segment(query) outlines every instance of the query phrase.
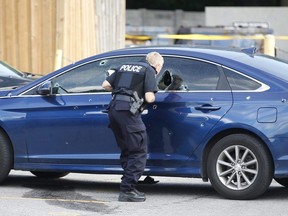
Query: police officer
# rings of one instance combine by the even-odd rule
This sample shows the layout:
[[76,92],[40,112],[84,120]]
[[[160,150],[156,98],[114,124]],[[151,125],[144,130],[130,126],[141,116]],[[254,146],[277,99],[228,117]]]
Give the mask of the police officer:
[[[108,91],[112,91],[113,98],[109,107],[109,112],[110,126],[115,136],[117,143],[121,150],[120,160],[124,173],[121,179],[119,201],[142,202],[146,200],[146,197],[144,193],[138,191],[135,187],[144,170],[146,164],[147,150],[147,139],[146,128],[141,118],[141,112],[139,107],[142,103],[142,99],[146,103],[153,103],[155,100],[155,94],[157,91],[157,85],[155,76],[160,72],[164,63],[163,57],[157,52],[152,52],[147,54],[145,62],[127,63],[122,65],[111,75],[106,78],[102,85],[103,88]],[[137,111],[135,113],[135,106]]]

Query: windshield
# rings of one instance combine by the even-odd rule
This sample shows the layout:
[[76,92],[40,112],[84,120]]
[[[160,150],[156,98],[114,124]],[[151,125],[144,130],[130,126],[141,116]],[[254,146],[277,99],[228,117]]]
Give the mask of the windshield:
[[0,62],[0,76],[10,77],[14,77],[19,78],[19,77],[23,78],[23,73],[22,73],[14,68],[5,63],[1,61]]

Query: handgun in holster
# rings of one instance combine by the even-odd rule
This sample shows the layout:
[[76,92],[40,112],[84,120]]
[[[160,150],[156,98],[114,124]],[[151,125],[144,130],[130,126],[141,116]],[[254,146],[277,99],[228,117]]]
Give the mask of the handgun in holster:
[[143,98],[140,99],[136,91],[133,92],[133,97],[131,97],[130,112],[134,115],[135,115],[141,112],[141,107],[144,101]]

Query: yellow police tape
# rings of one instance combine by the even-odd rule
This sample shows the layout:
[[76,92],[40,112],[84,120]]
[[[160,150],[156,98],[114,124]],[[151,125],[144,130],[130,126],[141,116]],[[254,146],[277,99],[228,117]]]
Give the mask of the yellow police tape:
[[288,36],[276,36],[275,38],[279,40],[288,40]]
[[139,40],[143,41],[150,40],[154,37],[150,36],[144,35],[130,35],[126,34],[125,37],[126,40]]
[[159,37],[158,38],[174,39],[193,40],[223,40],[242,39],[255,39],[259,40],[264,39],[264,36],[262,35],[247,36],[237,35],[213,35],[195,34],[191,34],[173,35],[167,35],[161,34],[157,36]]
[[[197,40],[223,40],[242,39],[248,39],[261,40],[265,39],[265,35],[249,35],[251,36],[243,35],[212,35],[196,34],[192,34],[174,35],[167,35],[161,34],[157,36],[159,37],[157,38],[176,39]],[[288,36],[275,36],[275,39],[278,40],[288,40]]]
[[[243,39],[257,40],[261,40],[265,39],[265,35],[249,35],[251,36],[243,35],[214,35],[194,34],[180,34],[182,35],[174,34],[161,34],[157,35],[157,38],[168,39],[173,39],[192,40],[224,40]],[[130,35],[126,34],[125,37],[126,39],[131,40],[141,40],[143,41],[150,40],[154,37],[150,36],[144,35]],[[278,40],[288,40],[288,36],[275,36],[275,39]]]

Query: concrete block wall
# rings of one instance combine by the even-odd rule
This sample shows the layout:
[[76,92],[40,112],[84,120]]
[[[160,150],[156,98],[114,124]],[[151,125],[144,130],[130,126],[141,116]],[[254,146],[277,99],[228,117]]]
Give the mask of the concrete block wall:
[[204,12],[187,12],[180,10],[171,11],[155,10],[139,9],[134,10],[126,10],[126,26],[145,27],[165,27],[170,34],[175,34],[178,29],[181,25],[188,26],[205,25],[205,16]]
[[[145,29],[150,28],[150,31],[158,31],[162,33],[172,34],[176,33],[178,29],[181,25],[189,27],[200,25],[205,26],[227,25],[230,26],[235,22],[239,21],[250,22],[268,22],[269,27],[273,29],[276,36],[288,36],[288,29],[286,24],[288,21],[288,7],[206,7],[204,12],[188,12],[180,10],[171,11],[151,10],[144,9],[134,10],[126,10],[126,26],[134,27],[138,27],[139,32],[145,33]],[[288,40],[276,40],[277,56],[288,60]]]

